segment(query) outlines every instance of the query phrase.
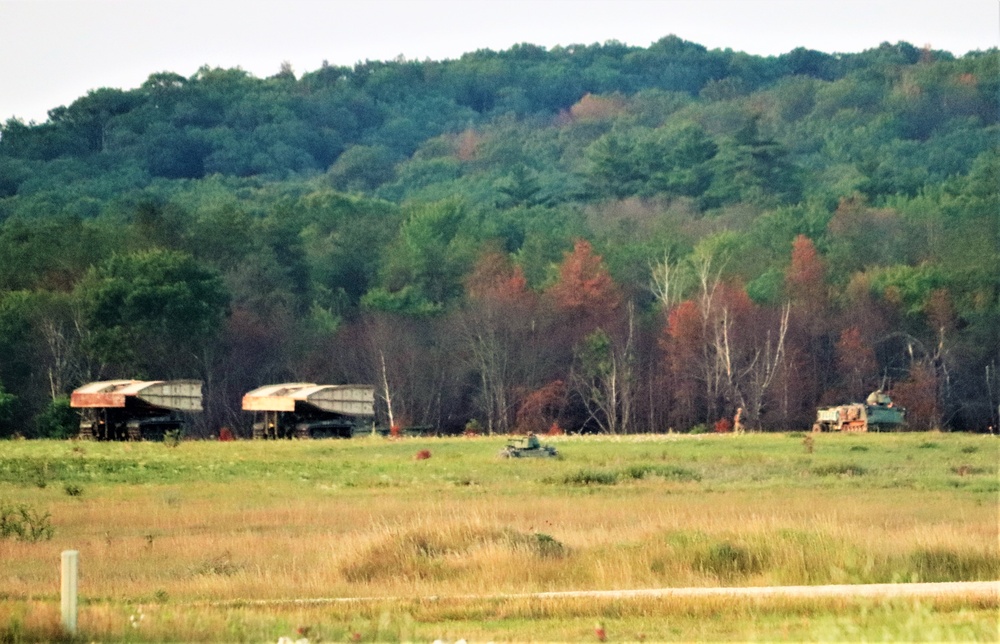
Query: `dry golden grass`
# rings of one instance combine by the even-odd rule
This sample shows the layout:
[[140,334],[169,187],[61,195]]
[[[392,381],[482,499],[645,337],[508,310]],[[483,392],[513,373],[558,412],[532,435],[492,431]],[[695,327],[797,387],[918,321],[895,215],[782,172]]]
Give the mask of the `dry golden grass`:
[[[0,538],[0,624],[8,623],[7,640],[49,638],[58,615],[58,553],[70,548],[81,551],[81,631],[100,638],[257,640],[292,631],[301,622],[323,631],[325,640],[348,639],[358,632],[371,639],[473,637],[521,640],[537,625],[539,642],[592,637],[593,618],[609,621],[632,639],[725,639],[723,626],[698,626],[697,613],[724,616],[735,639],[817,635],[800,622],[823,623],[831,634],[850,634],[850,624],[837,624],[831,602],[775,602],[737,606],[705,600],[471,600],[462,596],[573,590],[733,585],[739,586],[997,579],[999,573],[994,443],[937,435],[935,449],[912,436],[865,436],[867,451],[851,452],[858,440],[821,437],[814,456],[804,454],[794,438],[763,436],[689,442],[561,439],[562,461],[498,461],[496,439],[247,444],[186,443],[174,451],[162,445],[86,445],[74,453],[66,444],[12,443],[15,458],[43,463],[53,478],[44,486],[0,477],[0,498],[31,503],[51,514],[55,537],[37,544]],[[950,602],[870,604],[864,610],[900,627],[916,609],[927,633],[981,636],[998,606]],[[378,598],[365,604],[257,605],[237,602],[341,597]],[[618,474],[613,484],[575,484],[581,471]],[[846,461],[863,474],[827,475]],[[69,496],[62,482],[81,481],[82,495]],[[424,447],[435,456],[419,463],[412,455]],[[680,464],[698,477],[672,476]],[[983,472],[957,475],[956,463]],[[139,627],[131,627],[139,605],[144,611]],[[442,597],[434,603],[411,602],[420,597]],[[758,633],[754,625],[775,623]]]

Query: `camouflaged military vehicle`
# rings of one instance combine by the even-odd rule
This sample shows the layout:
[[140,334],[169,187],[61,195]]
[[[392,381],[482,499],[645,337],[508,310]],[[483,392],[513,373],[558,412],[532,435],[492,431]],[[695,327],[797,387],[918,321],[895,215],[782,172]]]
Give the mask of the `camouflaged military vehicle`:
[[541,444],[536,435],[532,434],[524,438],[514,439],[508,443],[504,449],[500,451],[500,457],[507,458],[540,457],[554,457],[558,456],[557,450],[551,446]]
[[818,409],[816,420],[812,428],[813,432],[828,431],[843,431],[856,432],[879,431],[897,428],[905,424],[905,409],[895,405],[889,396],[880,389],[871,393],[864,403],[853,403]]

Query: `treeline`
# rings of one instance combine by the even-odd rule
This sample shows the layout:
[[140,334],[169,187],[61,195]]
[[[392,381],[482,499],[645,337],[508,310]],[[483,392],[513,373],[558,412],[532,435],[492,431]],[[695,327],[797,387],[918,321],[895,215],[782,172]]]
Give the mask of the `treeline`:
[[770,58],[713,50],[671,36],[645,49],[618,44],[480,51],[453,61],[371,62],[257,79],[240,70],[203,69],[190,78],[159,72],[136,90],[101,89],[53,111],[42,125],[9,120],[0,129],[0,434],[59,435],[74,430],[65,395],[82,382],[115,377],[204,379],[208,393],[205,431],[242,425],[239,396],[260,384],[283,381],[364,382],[378,386],[381,422],[460,431],[470,423],[494,431],[659,431],[725,426],[738,407],[749,426],[770,429],[807,428],[817,405],[854,400],[883,385],[910,411],[911,427],[984,430],[1000,421],[1000,145],[1000,54],[995,50],[955,56],[902,43],[842,56],[801,50]]

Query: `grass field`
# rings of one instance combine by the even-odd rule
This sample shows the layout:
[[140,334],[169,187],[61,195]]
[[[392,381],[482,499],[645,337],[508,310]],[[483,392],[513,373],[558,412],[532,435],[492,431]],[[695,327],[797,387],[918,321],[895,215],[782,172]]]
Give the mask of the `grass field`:
[[[498,459],[504,438],[254,442],[117,443],[14,441],[0,443],[0,498],[9,536],[0,539],[0,642],[62,639],[59,627],[59,559],[66,548],[81,552],[79,641],[273,641],[306,628],[309,641],[598,641],[597,622],[609,641],[774,640],[998,640],[998,600],[706,599],[504,598],[497,595],[566,590],[999,580],[998,511],[1000,439],[982,435],[923,433],[805,436],[798,434],[606,437],[553,437],[559,459]],[[358,602],[295,603],[292,599],[367,598]],[[19,538],[9,525],[35,528]]]

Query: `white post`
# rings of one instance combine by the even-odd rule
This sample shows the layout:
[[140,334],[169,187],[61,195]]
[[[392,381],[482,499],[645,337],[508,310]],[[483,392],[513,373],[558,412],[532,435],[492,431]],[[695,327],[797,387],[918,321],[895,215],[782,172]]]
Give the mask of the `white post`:
[[76,634],[77,626],[77,593],[78,571],[78,551],[72,550],[62,551],[61,582],[61,599],[62,625],[65,631],[70,634]]

